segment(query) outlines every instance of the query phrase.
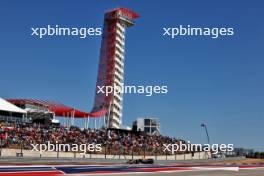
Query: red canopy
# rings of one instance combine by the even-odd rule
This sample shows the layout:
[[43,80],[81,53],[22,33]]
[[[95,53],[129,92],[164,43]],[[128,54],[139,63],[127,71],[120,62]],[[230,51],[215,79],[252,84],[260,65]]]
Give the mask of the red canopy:
[[90,117],[94,118],[103,116],[107,113],[107,109],[102,109],[96,112],[91,113],[82,111],[72,107],[70,107],[60,103],[49,101],[40,100],[34,99],[8,99],[6,100],[16,105],[22,105],[28,103],[28,104],[32,104],[37,106],[49,108],[47,109],[55,114],[57,116],[67,117],[71,117],[73,116],[77,118],[81,118]]

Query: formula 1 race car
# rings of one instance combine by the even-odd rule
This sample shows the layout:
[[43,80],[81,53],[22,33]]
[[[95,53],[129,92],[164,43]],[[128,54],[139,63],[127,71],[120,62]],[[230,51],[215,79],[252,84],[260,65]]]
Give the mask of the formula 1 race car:
[[127,164],[154,164],[154,160],[152,159],[134,159],[136,160],[132,159],[128,161],[127,160]]

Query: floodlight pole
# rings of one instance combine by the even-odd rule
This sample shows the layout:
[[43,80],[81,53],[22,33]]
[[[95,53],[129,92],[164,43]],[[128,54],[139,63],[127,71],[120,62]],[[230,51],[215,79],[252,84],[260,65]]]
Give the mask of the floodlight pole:
[[210,140],[207,128],[206,124],[202,123],[204,124],[201,124],[201,127],[204,128],[206,133],[208,144],[210,144]]

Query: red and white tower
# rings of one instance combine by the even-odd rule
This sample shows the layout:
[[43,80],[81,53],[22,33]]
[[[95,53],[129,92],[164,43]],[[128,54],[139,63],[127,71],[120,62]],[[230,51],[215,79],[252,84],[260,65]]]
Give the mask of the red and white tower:
[[122,123],[123,97],[122,93],[113,92],[107,96],[105,93],[100,93],[98,87],[106,86],[113,87],[120,87],[123,85],[124,81],[125,42],[125,32],[126,28],[134,25],[133,19],[140,17],[136,13],[126,8],[117,8],[107,12],[104,17],[104,23],[101,46],[99,66],[96,87],[96,92],[94,104],[92,112],[100,111],[102,109],[108,109],[108,113],[106,115],[106,121],[107,127],[112,128],[120,128]]

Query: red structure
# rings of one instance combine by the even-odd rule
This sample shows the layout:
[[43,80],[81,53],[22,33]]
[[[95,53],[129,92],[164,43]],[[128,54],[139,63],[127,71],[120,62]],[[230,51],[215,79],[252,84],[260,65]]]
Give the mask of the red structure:
[[134,25],[134,19],[139,17],[138,14],[126,8],[115,8],[105,13],[104,20],[104,24],[102,40],[101,44],[100,57],[96,87],[96,90],[94,104],[92,112],[96,112],[102,109],[108,109],[107,117],[107,121],[108,127],[115,128],[120,128],[122,121],[122,114],[123,94],[113,91],[107,95],[98,91],[100,87],[110,87],[112,88],[117,87],[121,88],[124,82],[124,64],[125,60],[124,56],[125,48],[125,32],[126,28]]
[[59,103],[50,101],[46,101],[34,99],[7,99],[7,101],[20,107],[23,105],[28,104],[35,104],[33,105],[40,106],[48,108],[47,109],[55,114],[55,116],[68,117],[69,117],[72,115],[76,118],[82,118],[93,117],[91,118],[102,117],[104,114],[105,116],[106,110],[104,109],[102,109],[99,111],[91,113],[85,112],[69,106]]

